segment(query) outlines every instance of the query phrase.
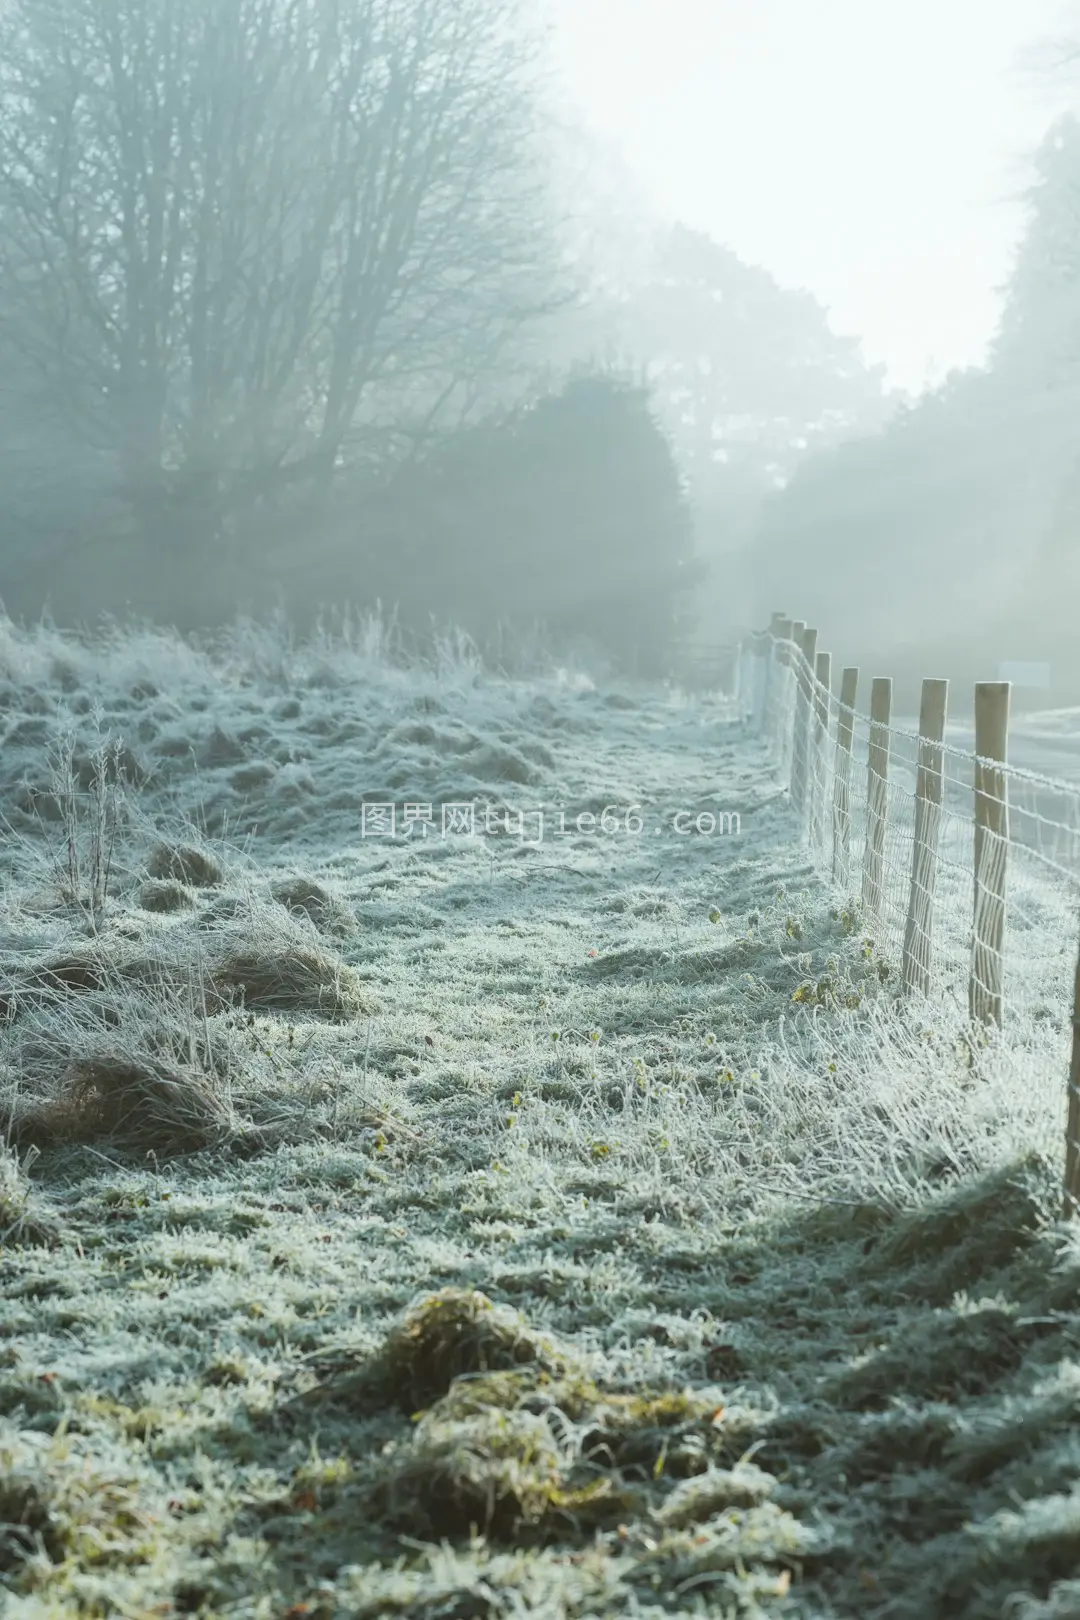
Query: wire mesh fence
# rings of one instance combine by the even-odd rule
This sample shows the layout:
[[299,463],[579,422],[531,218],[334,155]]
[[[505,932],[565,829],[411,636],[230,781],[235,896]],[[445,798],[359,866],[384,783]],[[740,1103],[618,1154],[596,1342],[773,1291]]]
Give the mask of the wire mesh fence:
[[959,749],[946,739],[947,682],[925,680],[917,730],[893,725],[891,680],[874,678],[865,707],[857,669],[844,669],[836,695],[829,655],[817,652],[815,630],[776,615],[772,628],[742,644],[737,665],[737,702],[740,713],[756,729],[781,780],[788,784],[799,836],[867,934],[897,963],[903,992],[907,997],[949,1001],[978,1027],[1053,1017],[1064,1004],[1074,1008],[1066,1138],[1066,1213],[1080,1212],[1080,962],[1077,955],[1077,921],[1080,910],[1080,787],[1007,763],[1008,685],[988,682],[975,688],[975,750]]

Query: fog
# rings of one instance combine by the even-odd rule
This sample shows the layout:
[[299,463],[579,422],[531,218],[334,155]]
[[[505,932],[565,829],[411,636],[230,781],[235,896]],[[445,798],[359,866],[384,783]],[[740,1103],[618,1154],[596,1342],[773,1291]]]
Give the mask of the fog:
[[816,623],[841,662],[888,656],[897,677],[994,674],[1001,660],[1051,661],[1054,699],[1076,695],[1068,616],[1073,453],[1075,188],[1080,177],[1068,15],[1009,3],[953,9],[944,33],[933,8],[885,8],[873,23],[844,0],[809,15],[778,0],[764,8],[637,5],[625,10],[473,0],[453,11],[416,0],[367,0],[332,10],[260,0],[232,17],[195,6],[172,23],[153,5],[56,2],[7,8],[0,93],[0,598],[11,615],[68,622],[130,612],[194,630],[244,611],[307,624],[327,603],[390,611],[410,635],[450,621],[486,646],[519,630],[580,644],[637,673],[671,673],[678,646],[729,644],[779,608]]

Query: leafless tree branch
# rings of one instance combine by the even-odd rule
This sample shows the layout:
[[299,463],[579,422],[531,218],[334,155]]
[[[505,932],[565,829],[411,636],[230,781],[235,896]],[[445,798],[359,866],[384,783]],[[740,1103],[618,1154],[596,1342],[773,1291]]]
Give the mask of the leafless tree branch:
[[14,0],[0,20],[0,345],[30,364],[82,440],[116,452],[124,488],[135,504],[197,492],[221,514],[277,487],[331,470],[356,434],[406,396],[411,419],[431,423],[499,360],[517,330],[560,304],[554,225],[541,153],[535,42],[521,28],[522,0],[180,0]]

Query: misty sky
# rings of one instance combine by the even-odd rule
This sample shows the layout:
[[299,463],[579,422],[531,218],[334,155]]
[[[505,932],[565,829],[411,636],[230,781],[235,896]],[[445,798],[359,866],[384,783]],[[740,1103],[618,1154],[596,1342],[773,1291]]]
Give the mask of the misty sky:
[[1066,87],[1023,70],[1019,54],[1062,22],[1061,0],[558,0],[560,61],[572,96],[598,133],[612,139],[659,208],[713,234],[750,262],[765,265],[784,285],[807,286],[829,307],[835,329],[862,335],[867,358],[888,363],[890,381],[915,390],[953,366],[979,361],[997,318],[998,295],[1022,219],[1023,155],[1063,103]]

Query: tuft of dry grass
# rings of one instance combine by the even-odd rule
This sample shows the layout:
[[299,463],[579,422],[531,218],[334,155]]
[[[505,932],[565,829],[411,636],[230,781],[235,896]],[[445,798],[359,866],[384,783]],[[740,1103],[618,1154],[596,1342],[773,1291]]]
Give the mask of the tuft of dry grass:
[[147,874],[151,879],[170,880],[194,888],[212,888],[223,882],[225,874],[221,863],[208,851],[191,844],[159,843],[152,851],[147,862]]
[[0,1574],[13,1573],[23,1566],[40,1547],[52,1561],[59,1563],[63,1556],[63,1541],[54,1518],[51,1501],[40,1480],[29,1473],[20,1471],[7,1474],[0,1483]]
[[[126,937],[114,936],[75,946],[28,965],[13,981],[5,996],[9,1022],[31,1011],[57,1010],[75,998],[89,1000],[109,994],[121,1002],[147,988],[166,985],[182,988],[207,977],[178,951],[138,949]],[[229,995],[220,996],[209,982],[205,982],[203,1004],[208,1011],[220,1011],[227,1003]],[[106,1023],[113,1016],[104,1011]]]
[[305,916],[318,928],[340,937],[354,933],[356,926],[355,916],[347,904],[314,880],[300,875],[294,875],[275,884],[272,889],[273,898],[292,914]]
[[316,943],[281,942],[242,938],[222,949],[210,965],[209,976],[215,991],[222,999],[238,995],[249,1009],[316,1016],[338,1023],[375,1012],[378,1001],[356,971]]
[[6,1246],[55,1247],[60,1239],[60,1226],[53,1216],[41,1208],[30,1186],[26,1171],[36,1155],[32,1149],[21,1164],[13,1148],[0,1142],[0,1251]]
[[184,884],[171,879],[164,880],[151,880],[141,886],[137,897],[138,905],[145,911],[166,914],[192,908],[197,898],[191,888]]
[[256,1012],[342,1023],[372,1009],[373,998],[358,974],[310,934],[256,912],[207,934],[150,928],[132,938],[122,927],[55,952],[26,967],[7,998],[7,1066],[2,1092],[13,1143],[40,1147],[107,1142],[120,1152],[169,1158],[213,1149],[253,1154],[283,1139],[299,1141],[362,1128],[371,1111],[339,1071],[311,1061],[312,1035],[283,1022],[278,1030],[256,1028]]
[[[109,992],[121,999],[142,988],[171,987],[178,992],[194,988],[194,1004],[212,1016],[242,1002],[249,1010],[290,1014],[341,1022],[375,1012],[378,1000],[361,975],[307,931],[278,924],[274,918],[239,915],[209,929],[208,946],[186,934],[169,935],[146,942],[117,930],[54,952],[12,973],[10,986],[0,994],[0,1013],[10,1022],[29,1009],[51,1007],[71,999]],[[161,884],[157,909],[170,909],[172,902],[189,894],[177,885]]]
[[170,1064],[148,1055],[138,1058],[122,1052],[104,1052],[71,1060],[52,1096],[22,1110],[13,1127],[18,1138],[79,1143],[109,1140],[133,1152],[168,1157],[222,1146],[243,1132],[231,1108],[209,1076],[194,1068]]
[[883,1277],[905,1268],[922,1297],[930,1304],[946,1305],[956,1292],[981,1284],[1011,1266],[1030,1249],[1048,1223],[1056,1192],[1057,1172],[1041,1152],[1031,1151],[998,1167],[978,1179],[946,1189],[919,1206],[903,1213],[876,1243],[866,1264],[868,1274]]

